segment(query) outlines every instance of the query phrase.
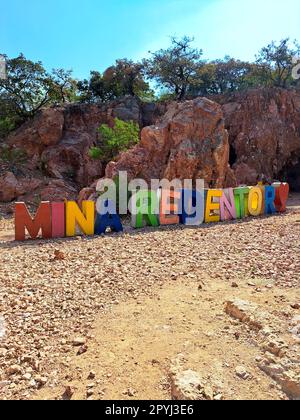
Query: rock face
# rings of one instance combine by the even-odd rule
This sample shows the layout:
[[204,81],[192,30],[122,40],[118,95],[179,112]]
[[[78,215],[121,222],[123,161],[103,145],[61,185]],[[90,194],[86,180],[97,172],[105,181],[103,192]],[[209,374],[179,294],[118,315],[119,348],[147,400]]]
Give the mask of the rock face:
[[[76,198],[81,189],[80,199],[88,198],[95,190],[96,181],[103,176],[112,178],[125,169],[131,178],[145,178],[148,182],[151,178],[186,179],[204,178],[207,187],[223,187],[244,184],[255,184],[258,179],[288,181],[293,189],[300,191],[300,92],[292,90],[270,89],[236,93],[229,97],[215,97],[216,102],[204,98],[200,98],[182,103],[146,104],[129,97],[105,105],[79,104],[41,110],[33,120],[26,123],[11,135],[8,141],[10,147],[26,151],[28,159],[25,165],[2,165],[0,155],[0,201],[9,202],[20,198],[33,201]],[[139,145],[118,157],[117,161],[109,163],[107,167],[89,157],[88,150],[97,141],[97,128],[104,123],[111,125],[116,117],[137,122],[143,128]]]
[[219,105],[205,98],[198,98],[194,100],[181,103],[172,103],[163,117],[156,125],[147,127],[142,130],[140,143],[130,151],[122,154],[117,162],[111,162],[106,169],[106,177],[113,178],[121,171],[127,171],[130,179],[137,178],[142,178],[149,182],[152,178],[159,179],[166,178],[170,180],[177,178],[182,179],[204,179],[207,186],[214,186],[219,187],[234,183],[234,176],[228,165],[229,157],[229,149],[228,134],[225,129],[222,110]]
[[226,128],[228,129],[231,148],[231,157],[230,162],[235,172],[239,184],[255,184],[257,177],[264,178],[271,181],[278,179],[288,181],[293,189],[300,190],[300,91],[276,89],[268,90],[255,90],[236,94],[229,98],[223,98],[219,101],[223,106]]
[[135,98],[128,97],[121,100],[113,102],[103,106],[78,104],[41,110],[33,120],[26,123],[11,135],[8,140],[8,144],[12,147],[26,152],[28,159],[25,165],[18,165],[17,170],[1,170],[1,160],[0,164],[0,201],[8,202],[18,199],[25,199],[30,201],[49,200],[62,200],[66,198],[76,198],[79,190],[104,175],[104,168],[100,161],[93,160],[89,156],[88,151],[97,141],[97,128],[104,123],[111,125],[116,117],[125,120],[132,120],[143,126],[154,121],[157,115],[164,109],[163,105],[157,106],[149,104],[143,104]]
[[30,178],[25,178],[18,180],[15,175],[11,172],[7,172],[2,176],[0,176],[0,202],[8,202],[12,201],[16,197],[21,196],[29,190],[35,190],[42,185],[42,181],[38,179]]

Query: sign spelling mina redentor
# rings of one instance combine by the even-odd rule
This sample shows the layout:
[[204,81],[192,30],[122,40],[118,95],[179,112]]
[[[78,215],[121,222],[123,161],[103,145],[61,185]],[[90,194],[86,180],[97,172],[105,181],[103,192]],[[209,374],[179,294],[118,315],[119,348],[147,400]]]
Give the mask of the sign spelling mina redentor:
[[[286,211],[286,205],[289,194],[289,185],[285,183],[277,183],[273,185],[222,189],[212,189],[203,191],[182,189],[181,191],[175,191],[163,189],[159,191],[139,190],[130,198],[134,203],[135,211],[132,215],[132,226],[137,229],[146,226],[156,227],[160,226],[182,224],[192,226],[198,226],[204,223],[213,223],[249,217],[257,217],[261,215],[272,215],[276,213],[282,213]],[[123,228],[121,219],[117,212],[115,203],[106,201],[102,206],[102,211],[98,211],[94,201],[83,201],[80,207],[75,201],[55,202],[42,202],[33,218],[30,214],[25,203],[20,202],[15,204],[15,239],[23,242],[26,238],[37,239],[40,234],[43,239],[70,237],[76,236],[78,231],[87,236],[106,234],[108,227],[111,231],[122,232]]]

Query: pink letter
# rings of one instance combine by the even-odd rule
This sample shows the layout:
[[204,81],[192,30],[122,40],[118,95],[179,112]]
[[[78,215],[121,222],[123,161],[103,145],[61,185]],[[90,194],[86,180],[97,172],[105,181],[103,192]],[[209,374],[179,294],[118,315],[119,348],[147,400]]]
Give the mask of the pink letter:
[[234,192],[232,188],[228,189],[223,190],[223,194],[220,200],[221,220],[221,221],[232,220],[237,218],[236,211],[234,195]]
[[61,238],[65,237],[65,204],[66,203],[63,202],[59,203],[51,203],[52,213],[52,237],[55,238]]

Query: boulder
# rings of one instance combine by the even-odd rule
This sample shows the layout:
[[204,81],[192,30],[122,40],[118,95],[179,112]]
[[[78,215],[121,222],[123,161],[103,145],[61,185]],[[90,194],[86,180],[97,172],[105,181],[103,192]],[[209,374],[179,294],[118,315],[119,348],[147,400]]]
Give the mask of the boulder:
[[12,172],[8,172],[6,173],[0,177],[0,202],[9,202],[13,200],[16,196],[16,193],[18,182],[15,176]]
[[234,182],[234,177],[228,163],[229,159],[229,149],[228,134],[225,128],[222,110],[219,105],[205,98],[199,98],[183,103],[170,103],[166,113],[156,125],[146,127],[142,130],[140,143],[128,152],[122,153],[117,161],[109,163],[106,169],[106,177],[113,178],[121,171],[127,171],[129,179],[142,178],[148,182],[152,179],[162,179],[166,178],[170,180],[177,178],[182,179],[204,179],[206,186],[217,187],[227,186],[228,182]]
[[9,136],[9,142],[10,145],[19,149],[26,151],[27,155],[32,158],[33,156],[38,155],[39,156],[44,149],[49,146],[53,146],[59,143],[60,139],[62,138],[64,125],[64,117],[62,108],[51,108],[47,109],[44,109],[39,112],[33,120],[30,120]]
[[28,191],[34,191],[42,185],[42,181],[40,179],[30,178],[26,178],[22,177],[17,179],[15,175],[11,172],[8,172],[0,177],[0,202],[10,202],[16,199],[24,194]]

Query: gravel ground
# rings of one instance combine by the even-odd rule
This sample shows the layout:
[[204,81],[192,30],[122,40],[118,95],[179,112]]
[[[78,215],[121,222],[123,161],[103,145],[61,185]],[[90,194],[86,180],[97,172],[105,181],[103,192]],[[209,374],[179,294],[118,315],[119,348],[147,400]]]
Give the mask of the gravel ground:
[[60,371],[68,364],[68,357],[74,353],[84,354],[87,350],[86,342],[91,338],[93,323],[100,314],[130,298],[138,300],[144,296],[152,297],[155,288],[178,278],[201,281],[208,276],[232,284],[247,281],[266,287],[277,286],[284,294],[299,287],[300,257],[300,202],[297,196],[286,214],[270,217],[203,226],[199,228],[174,227],[159,229],[146,229],[101,237],[68,239],[53,241],[29,241],[22,244],[10,241],[12,222],[10,218],[0,220],[0,399],[30,399],[36,390],[48,384],[57,384]]

